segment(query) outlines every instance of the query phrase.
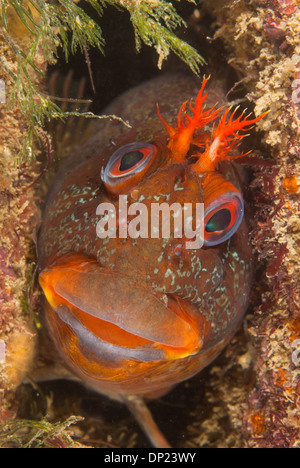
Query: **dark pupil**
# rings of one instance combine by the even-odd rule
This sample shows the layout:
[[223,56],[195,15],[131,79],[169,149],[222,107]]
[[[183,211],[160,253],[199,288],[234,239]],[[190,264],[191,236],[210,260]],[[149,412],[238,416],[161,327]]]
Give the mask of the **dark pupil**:
[[124,171],[128,170],[133,167],[137,164],[142,160],[144,156],[142,152],[135,150],[137,151],[131,151],[124,154],[121,160],[120,167],[120,171]]
[[221,209],[217,212],[210,218],[205,227],[206,231],[209,232],[223,231],[224,230],[230,225],[231,219],[231,215],[229,210],[227,209]]

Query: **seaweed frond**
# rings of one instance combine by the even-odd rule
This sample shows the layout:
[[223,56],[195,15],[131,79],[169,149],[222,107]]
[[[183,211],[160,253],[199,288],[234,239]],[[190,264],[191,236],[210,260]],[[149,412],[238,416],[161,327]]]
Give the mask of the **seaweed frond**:
[[67,430],[70,426],[83,420],[83,418],[78,416],[71,416],[65,421],[57,423],[51,423],[45,420],[40,421],[16,419],[9,421],[0,428],[0,448],[69,448],[74,447],[75,444]]
[[[17,108],[27,126],[24,138],[21,143],[20,156],[32,157],[37,143],[41,144],[39,129],[52,119],[66,120],[70,114],[65,112],[46,95],[40,89],[39,81],[45,78],[36,63],[37,56],[42,57],[43,62],[54,63],[61,46],[67,61],[70,53],[74,53],[79,48],[83,51],[85,47],[96,47],[103,52],[104,42],[100,26],[93,20],[75,3],[71,0],[61,0],[55,4],[51,4],[42,0],[0,0],[0,35],[3,41],[10,49],[14,60],[8,60],[5,55],[0,57],[0,66],[7,77],[13,84],[7,97],[7,104],[10,109]],[[30,44],[25,46],[20,38],[11,32],[13,26],[9,20],[11,12],[18,18],[30,37]],[[102,6],[95,0],[87,0],[96,10],[98,14],[102,14]],[[77,113],[81,116],[86,116],[82,113]],[[86,117],[92,117],[89,112]]]
[[[135,32],[137,51],[141,46],[141,41],[150,46],[154,46],[159,56],[158,67],[161,68],[162,63],[172,51],[182,59],[192,70],[195,74],[199,74],[199,65],[205,64],[205,61],[194,48],[177,37],[174,32],[177,27],[182,26],[187,27],[185,22],[176,11],[174,7],[171,3],[160,0],[141,0],[135,1],[129,0],[119,0],[119,3],[129,11]],[[186,0],[194,3],[194,0]]]

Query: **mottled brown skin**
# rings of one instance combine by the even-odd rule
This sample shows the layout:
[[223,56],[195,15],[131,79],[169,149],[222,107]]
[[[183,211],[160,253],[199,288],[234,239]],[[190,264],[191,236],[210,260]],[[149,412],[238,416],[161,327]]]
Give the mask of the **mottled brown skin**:
[[[58,315],[48,303],[45,307],[45,316],[50,334],[58,351],[68,366],[88,384],[115,398],[121,395],[146,395],[163,393],[175,384],[194,375],[210,363],[230,340],[242,319],[247,307],[251,278],[251,253],[248,242],[248,234],[245,219],[232,239],[217,246],[186,251],[181,255],[175,252],[178,239],[99,239],[96,234],[97,217],[96,208],[103,201],[111,201],[117,206],[119,200],[108,192],[100,179],[100,171],[116,148],[128,143],[139,141],[154,143],[158,146],[159,159],[154,170],[128,191],[128,203],[142,199],[147,206],[152,202],[203,202],[202,179],[193,172],[188,164],[164,165],[167,136],[158,115],[155,103],[159,103],[160,111],[168,122],[175,123],[181,102],[194,98],[201,85],[199,80],[181,75],[170,75],[153,80],[129,91],[112,103],[104,112],[115,114],[130,122],[132,128],[128,129],[119,122],[111,121],[95,125],[94,136],[64,163],[55,180],[45,208],[39,240],[39,272],[49,272],[65,255],[74,254],[90,260],[88,273],[77,273],[73,294],[109,315],[114,315],[116,323],[126,322],[126,330],[151,341],[134,348],[123,346],[107,347],[89,342],[88,333],[83,340],[78,338],[74,319],[63,308]],[[173,350],[184,348],[184,341],[189,332],[182,317],[184,312],[198,335],[199,347],[174,355]],[[207,105],[222,104],[224,97],[221,87],[211,80],[208,89]],[[240,174],[234,164],[223,164],[221,171],[240,189]],[[164,342],[164,346],[153,346],[153,342]],[[63,274],[67,288],[69,279]]]

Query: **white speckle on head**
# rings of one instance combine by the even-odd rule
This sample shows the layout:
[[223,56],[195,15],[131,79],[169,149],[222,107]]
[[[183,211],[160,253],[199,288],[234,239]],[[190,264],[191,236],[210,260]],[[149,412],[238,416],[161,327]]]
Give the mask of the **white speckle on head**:
[[171,285],[173,286],[175,283],[175,276],[174,272],[170,269],[167,269],[165,275],[166,280],[170,275],[172,278]]

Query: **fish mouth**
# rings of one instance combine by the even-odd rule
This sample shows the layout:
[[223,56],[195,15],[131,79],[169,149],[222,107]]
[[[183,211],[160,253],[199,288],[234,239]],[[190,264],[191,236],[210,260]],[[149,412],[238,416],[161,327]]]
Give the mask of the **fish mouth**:
[[57,320],[71,328],[84,352],[105,359],[113,361],[120,359],[131,359],[143,361],[170,360],[179,359],[198,353],[203,346],[204,338],[208,331],[208,327],[204,317],[187,302],[172,294],[156,295],[149,287],[138,285],[136,280],[103,267],[95,260],[79,254],[71,254],[61,258],[53,265],[43,270],[39,276],[39,281],[48,302],[54,311]]

